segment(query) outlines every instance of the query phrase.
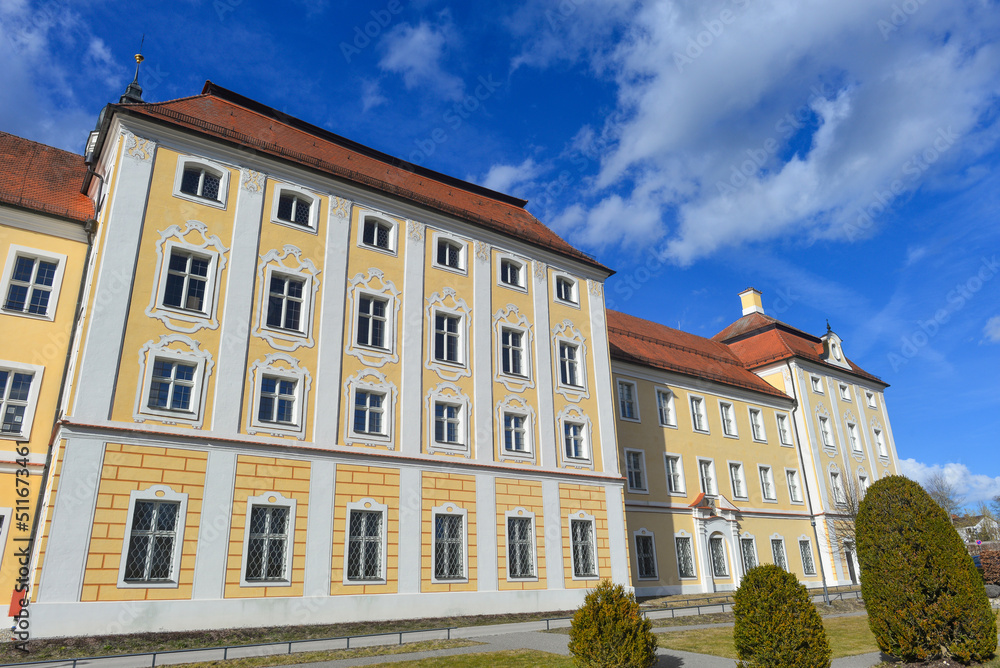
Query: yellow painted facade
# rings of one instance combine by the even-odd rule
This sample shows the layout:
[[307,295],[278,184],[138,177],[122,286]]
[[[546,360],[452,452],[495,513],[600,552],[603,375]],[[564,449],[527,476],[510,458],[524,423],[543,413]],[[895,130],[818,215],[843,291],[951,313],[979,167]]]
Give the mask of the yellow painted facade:
[[[609,536],[608,531],[608,521],[604,489],[596,486],[575,484],[559,484],[560,506],[568,520],[563,524],[562,533],[565,586],[569,589],[580,589],[593,588],[601,579],[610,577],[610,564],[607,557]],[[593,518],[594,543],[596,547],[596,575],[575,577],[574,572],[573,541],[571,530],[573,520],[586,520]]]
[[[544,589],[547,587],[544,542],[544,511],[541,482],[499,477],[496,481],[496,500],[497,520],[499,588],[505,590]],[[535,531],[534,535],[536,568],[534,580],[511,577],[508,567],[508,513],[515,517],[533,517]]]
[[[341,464],[337,467],[336,482],[336,504],[334,512],[333,546],[332,595],[393,593],[397,591],[399,531],[399,506],[400,490],[398,469]],[[365,581],[359,584],[350,583],[345,574],[347,567],[345,553],[348,542],[350,518],[348,504],[358,504],[358,510],[374,509],[370,501],[386,506],[384,561],[382,565],[382,583],[372,583]]]
[[[421,554],[421,592],[460,591],[477,591],[477,545],[476,482],[473,476],[425,471],[422,475]],[[465,514],[463,525],[466,537],[465,544],[468,548],[466,555],[467,564],[464,578],[459,578],[454,582],[443,580],[435,582],[434,572],[435,517],[437,507],[441,514]]]

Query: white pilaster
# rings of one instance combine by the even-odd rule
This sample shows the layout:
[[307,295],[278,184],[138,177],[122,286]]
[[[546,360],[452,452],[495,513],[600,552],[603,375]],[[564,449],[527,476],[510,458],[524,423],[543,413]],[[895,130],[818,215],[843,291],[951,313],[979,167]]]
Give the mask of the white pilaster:
[[402,467],[400,471],[400,494],[397,586],[399,594],[415,594],[420,592],[422,530],[422,512],[421,473],[418,468]]
[[224,593],[237,456],[235,452],[213,449],[209,449],[205,482],[192,591],[192,599],[223,599]]
[[544,536],[543,540],[545,555],[547,589],[552,590],[565,589],[564,558],[562,540],[562,529],[563,523],[559,492],[558,482],[554,480],[542,480],[542,488],[544,519]]
[[315,460],[311,462],[304,584],[304,593],[305,597],[329,595],[331,586],[331,572],[336,468],[334,462],[327,460]]
[[475,255],[473,279],[473,352],[474,396],[473,401],[474,421],[473,456],[480,462],[492,462],[495,458],[492,409],[493,404],[492,389],[492,304],[491,300],[493,278],[490,245],[477,241]]
[[416,455],[420,453],[422,435],[424,431],[421,414],[423,383],[423,312],[424,290],[425,246],[426,226],[415,221],[407,221],[406,235],[400,234],[400,248],[405,245],[402,326],[402,382],[399,436],[399,449],[402,454]]
[[602,283],[588,280],[590,309],[591,347],[596,384],[595,393],[598,405],[600,409],[596,417],[602,455],[603,471],[611,475],[619,474],[618,450],[617,446],[614,415],[614,398],[612,392],[612,384],[609,346]]
[[552,339],[550,330],[549,307],[548,270],[544,263],[532,261],[533,275],[532,291],[534,311],[535,336],[535,372],[537,380],[536,387],[539,408],[538,417],[539,443],[537,448],[540,466],[553,468],[558,465],[557,448],[558,435],[556,433],[553,387]]
[[498,585],[497,536],[495,482],[495,476],[488,474],[476,474],[477,568],[478,591],[497,591]]
[[612,582],[620,583],[627,587],[631,587],[629,576],[628,551],[629,539],[626,528],[624,511],[623,488],[619,486],[605,485],[607,521]]

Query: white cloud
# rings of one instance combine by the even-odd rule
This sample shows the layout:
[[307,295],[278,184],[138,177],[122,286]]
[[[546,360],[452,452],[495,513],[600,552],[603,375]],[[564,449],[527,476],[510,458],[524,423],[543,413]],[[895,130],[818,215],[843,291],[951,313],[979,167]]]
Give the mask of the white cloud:
[[378,81],[365,81],[362,85],[362,111],[364,112],[388,102],[388,100],[383,94]]
[[416,26],[403,22],[386,33],[380,44],[384,53],[379,63],[381,69],[402,75],[405,87],[410,90],[420,87],[429,87],[448,99],[461,99],[464,89],[462,79],[444,71],[442,64],[446,48],[457,40],[450,17],[446,12],[440,15],[442,22],[437,26],[423,20]]
[[909,458],[900,460],[902,474],[922,484],[931,476],[937,473],[941,473],[947,481],[955,487],[958,493],[964,497],[964,503],[967,507],[976,505],[981,502],[988,502],[994,497],[1000,495],[1000,476],[994,477],[982,474],[973,474],[965,464],[957,463],[947,463],[943,465],[928,465]]
[[[931,187],[961,156],[978,155],[996,145],[997,116],[986,113],[1000,88],[999,15],[987,4],[966,0],[958,12],[954,6],[922,4],[900,29],[883,34],[878,23],[892,12],[888,6],[861,0],[817,5],[767,1],[726,0],[643,3],[634,13],[622,12],[618,0],[608,0],[583,14],[573,26],[552,30],[545,40],[561,38],[567,51],[576,53],[591,14],[607,13],[606,25],[590,28],[595,44],[588,53],[593,68],[613,78],[618,90],[617,109],[594,135],[613,139],[601,156],[595,187],[576,204],[588,210],[575,240],[598,239],[609,243],[621,238],[615,221],[592,213],[616,208],[663,213],[656,227],[666,238],[664,256],[686,265],[723,247],[788,236],[810,241],[823,237],[848,241],[874,234],[887,216],[880,211],[919,187]],[[521,57],[515,64],[550,64],[551,59]],[[617,46],[607,47],[608,24],[613,23]]]
[[487,173],[479,182],[485,187],[499,192],[510,193],[517,185],[529,184],[541,174],[543,170],[542,166],[535,163],[532,158],[527,158],[519,165],[496,164],[491,166]]
[[984,333],[991,342],[1000,343],[1000,315],[989,318],[984,328]]

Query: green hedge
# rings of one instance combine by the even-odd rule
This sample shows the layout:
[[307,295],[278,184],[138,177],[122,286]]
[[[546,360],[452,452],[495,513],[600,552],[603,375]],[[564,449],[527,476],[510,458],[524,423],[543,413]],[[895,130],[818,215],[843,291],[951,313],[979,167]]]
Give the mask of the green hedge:
[[997,644],[996,620],[973,561],[946,514],[917,483],[900,476],[889,476],[872,484],[860,506],[856,521],[857,552],[861,567],[861,589],[869,615],[869,623],[881,651],[905,661],[919,661],[947,654],[962,663],[979,662],[993,657]]
[[656,652],[657,640],[651,631],[652,623],[642,615],[633,593],[627,592],[621,584],[612,584],[610,580],[602,580],[596,589],[587,594],[585,602],[574,616],[570,632],[569,650],[578,666],[589,668],[649,668],[657,662]]

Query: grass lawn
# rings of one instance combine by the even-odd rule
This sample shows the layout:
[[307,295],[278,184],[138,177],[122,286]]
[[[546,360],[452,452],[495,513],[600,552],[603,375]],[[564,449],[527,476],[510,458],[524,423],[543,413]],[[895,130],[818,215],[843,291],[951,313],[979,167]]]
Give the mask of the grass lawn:
[[389,655],[422,651],[446,649],[479,645],[484,643],[468,640],[431,640],[399,645],[378,646],[346,650],[334,650],[275,655],[181,664],[174,664],[179,668],[205,668],[223,665],[227,668],[252,668],[270,666],[285,665]]
[[[671,632],[658,634],[659,646],[663,648],[707,654],[736,659],[732,627],[725,627]],[[867,616],[827,617],[823,621],[834,658],[842,657],[878,651],[874,637],[869,630]]]
[[399,668],[492,668],[496,666],[503,666],[507,668],[532,668],[544,666],[546,668],[574,668],[574,663],[572,657],[562,656],[549,653],[530,650],[510,650],[501,652],[477,653],[442,657],[397,663],[392,665]]

